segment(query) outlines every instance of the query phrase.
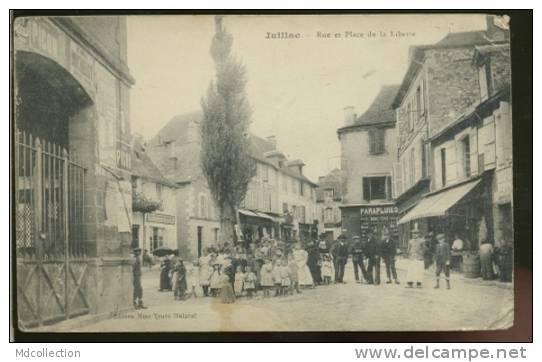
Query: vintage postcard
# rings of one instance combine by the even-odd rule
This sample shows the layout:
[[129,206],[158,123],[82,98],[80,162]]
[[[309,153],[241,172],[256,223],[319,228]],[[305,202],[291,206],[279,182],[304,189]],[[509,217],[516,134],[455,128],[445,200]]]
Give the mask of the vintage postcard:
[[231,15],[17,16],[12,21],[14,223],[12,251],[16,262],[14,305],[19,329],[32,332],[419,331],[502,330],[514,325],[514,266],[511,61],[509,17],[489,14],[389,14]]

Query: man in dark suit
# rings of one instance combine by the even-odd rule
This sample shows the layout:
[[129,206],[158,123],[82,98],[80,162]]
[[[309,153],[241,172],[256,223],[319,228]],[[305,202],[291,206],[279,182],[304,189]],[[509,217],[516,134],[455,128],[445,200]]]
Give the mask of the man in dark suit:
[[143,291],[141,281],[142,270],[141,269],[141,248],[137,248],[133,250],[134,254],[135,260],[132,266],[133,280],[133,304],[135,309],[147,309],[143,304]]
[[387,284],[392,284],[392,276],[395,284],[400,284],[398,280],[397,275],[395,264],[395,259],[397,246],[395,240],[391,236],[389,231],[386,227],[382,232],[381,251],[382,257],[384,261],[386,268],[387,279]]
[[333,259],[335,268],[335,282],[339,283],[343,283],[345,265],[347,261],[348,257],[348,248],[345,243],[346,237],[344,234],[341,234],[338,239],[338,243],[334,245],[332,252]]
[[[367,278],[365,266],[363,260],[364,256],[363,251],[364,246],[360,239],[357,235],[353,237],[353,242],[351,246],[352,262],[354,270],[354,274],[356,282],[363,282],[363,280]],[[361,275],[359,274],[359,270],[361,270]]]
[[379,242],[376,235],[373,230],[369,230],[367,238],[367,242],[364,253],[368,260],[367,272],[368,278],[368,283],[378,285],[380,284],[380,247]]

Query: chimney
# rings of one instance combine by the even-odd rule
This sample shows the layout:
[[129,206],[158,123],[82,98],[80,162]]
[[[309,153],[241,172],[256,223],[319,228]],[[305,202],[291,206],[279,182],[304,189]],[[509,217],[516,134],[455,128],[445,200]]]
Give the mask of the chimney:
[[348,106],[344,108],[344,120],[345,126],[350,126],[354,124],[356,116],[354,112],[354,107],[352,106]]
[[272,135],[267,137],[266,136],[266,140],[271,144],[273,148],[271,149],[275,150],[277,149],[277,147],[276,136]]
[[216,16],[215,17],[215,32],[217,33],[221,33],[223,30],[223,24],[222,26],[223,17],[218,15]]

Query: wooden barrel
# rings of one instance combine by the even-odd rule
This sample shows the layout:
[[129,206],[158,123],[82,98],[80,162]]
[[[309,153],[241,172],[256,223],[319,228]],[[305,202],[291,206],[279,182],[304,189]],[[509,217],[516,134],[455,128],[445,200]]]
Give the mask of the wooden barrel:
[[463,256],[462,271],[463,273],[466,278],[478,278],[480,275],[480,259],[478,255],[470,255],[468,254]]

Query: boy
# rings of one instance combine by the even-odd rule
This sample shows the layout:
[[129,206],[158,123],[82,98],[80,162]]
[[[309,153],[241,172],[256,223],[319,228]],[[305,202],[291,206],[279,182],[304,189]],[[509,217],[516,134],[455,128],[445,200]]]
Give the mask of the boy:
[[441,233],[437,235],[437,239],[438,243],[436,249],[435,255],[436,269],[436,284],[434,288],[437,289],[440,287],[439,280],[441,271],[444,271],[445,276],[446,280],[447,289],[450,289],[450,279],[449,281],[450,273],[450,260],[451,256],[450,247],[448,243],[446,242],[444,234]]

